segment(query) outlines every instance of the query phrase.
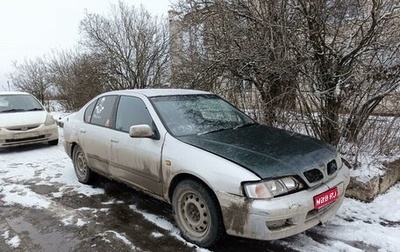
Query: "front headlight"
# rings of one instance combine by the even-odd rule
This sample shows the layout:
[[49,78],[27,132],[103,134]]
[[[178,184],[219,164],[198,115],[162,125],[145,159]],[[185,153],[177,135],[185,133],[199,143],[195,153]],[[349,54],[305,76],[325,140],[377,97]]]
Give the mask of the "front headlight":
[[305,186],[294,177],[286,177],[278,179],[255,182],[244,183],[244,189],[247,197],[257,199],[268,199],[294,191],[297,191]]
[[54,124],[55,124],[55,120],[53,118],[50,114],[47,114],[46,121],[45,120],[45,125],[48,126]]

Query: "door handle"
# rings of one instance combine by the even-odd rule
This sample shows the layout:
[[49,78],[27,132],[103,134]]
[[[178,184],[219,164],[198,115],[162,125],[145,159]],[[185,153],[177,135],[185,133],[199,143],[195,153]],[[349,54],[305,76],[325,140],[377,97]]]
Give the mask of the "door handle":
[[119,143],[119,140],[115,139],[111,139],[111,142],[114,143]]
[[80,128],[79,131],[81,133],[86,133],[86,129],[82,128]]

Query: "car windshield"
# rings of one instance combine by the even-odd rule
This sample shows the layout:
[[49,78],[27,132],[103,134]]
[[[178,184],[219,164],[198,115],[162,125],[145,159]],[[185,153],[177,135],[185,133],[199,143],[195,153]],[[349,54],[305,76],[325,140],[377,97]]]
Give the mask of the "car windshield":
[[168,131],[175,136],[180,136],[196,134],[200,135],[214,132],[239,128],[255,124],[254,121],[242,112],[221,98],[215,95],[178,95],[174,96],[163,96],[150,98]]
[[43,110],[42,106],[34,97],[30,95],[20,94],[11,94],[9,95],[0,95],[0,113],[8,113],[21,112],[32,111]]

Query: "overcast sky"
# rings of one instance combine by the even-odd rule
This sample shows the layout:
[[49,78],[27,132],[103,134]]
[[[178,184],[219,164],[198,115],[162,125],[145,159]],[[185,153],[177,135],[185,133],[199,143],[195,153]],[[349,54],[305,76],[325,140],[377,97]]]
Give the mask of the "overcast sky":
[[[22,62],[26,59],[33,59],[49,54],[52,50],[67,49],[71,48],[76,45],[79,38],[79,23],[83,18],[86,9],[89,13],[108,14],[111,4],[117,4],[118,0],[0,0],[0,92],[8,89],[7,81],[9,73],[14,70],[13,65],[13,61]],[[170,8],[170,0],[123,0],[127,3],[136,7],[142,6],[154,15],[167,17],[167,12]]]

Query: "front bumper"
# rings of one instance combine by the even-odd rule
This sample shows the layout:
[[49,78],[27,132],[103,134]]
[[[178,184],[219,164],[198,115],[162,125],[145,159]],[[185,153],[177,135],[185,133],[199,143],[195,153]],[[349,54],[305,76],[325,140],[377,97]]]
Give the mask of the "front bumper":
[[[302,232],[328,220],[335,214],[343,202],[345,194],[350,178],[349,169],[344,165],[335,178],[328,182],[317,187],[280,197],[267,200],[258,200],[250,199],[221,192],[216,192],[220,203],[226,232],[231,235],[260,240],[275,240],[291,236]],[[325,207],[315,211],[313,197],[322,193],[334,187],[338,188],[339,197],[336,201]]]
[[20,146],[33,144],[42,143],[58,139],[58,126],[55,124],[47,125],[47,126],[43,124],[36,128],[24,131],[19,131],[21,130],[16,131],[8,130],[4,128],[0,129],[0,148]]

